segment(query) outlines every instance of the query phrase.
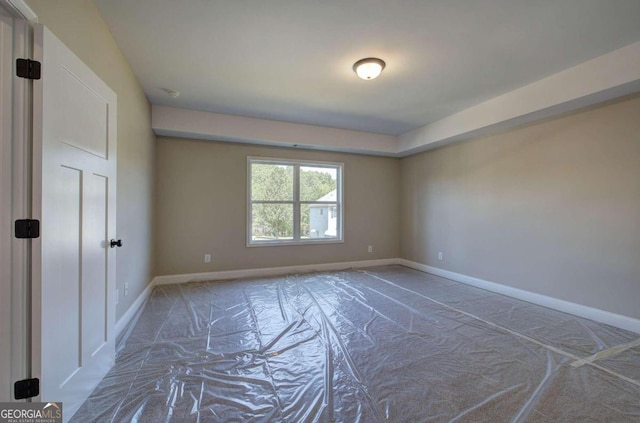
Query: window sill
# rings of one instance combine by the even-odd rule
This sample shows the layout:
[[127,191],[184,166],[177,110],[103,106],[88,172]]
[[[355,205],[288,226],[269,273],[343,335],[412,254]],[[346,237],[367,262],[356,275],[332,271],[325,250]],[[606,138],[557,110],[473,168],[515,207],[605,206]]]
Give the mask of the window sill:
[[313,239],[315,240],[303,241],[262,241],[247,243],[246,247],[258,247],[281,246],[291,246],[310,245],[337,244],[344,243],[344,239],[327,239],[329,240]]

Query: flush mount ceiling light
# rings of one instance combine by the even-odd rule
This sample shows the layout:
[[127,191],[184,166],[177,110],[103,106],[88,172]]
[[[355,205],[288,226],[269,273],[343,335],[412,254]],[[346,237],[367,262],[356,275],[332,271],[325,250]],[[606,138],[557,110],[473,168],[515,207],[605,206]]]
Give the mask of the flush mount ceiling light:
[[167,93],[170,97],[175,98],[179,97],[181,93],[179,91],[171,89],[165,88],[163,88],[163,91]]
[[382,71],[385,67],[385,63],[383,60],[376,58],[366,58],[358,61],[353,65],[353,70],[361,79],[366,80],[370,80],[374,79],[379,76]]

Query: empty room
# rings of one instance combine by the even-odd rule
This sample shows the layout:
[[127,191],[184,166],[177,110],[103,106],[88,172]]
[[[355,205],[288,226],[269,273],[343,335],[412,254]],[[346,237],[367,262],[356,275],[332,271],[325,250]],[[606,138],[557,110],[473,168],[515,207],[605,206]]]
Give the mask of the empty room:
[[97,422],[640,422],[640,2],[636,0],[428,0],[297,0],[0,0],[0,215],[0,421]]

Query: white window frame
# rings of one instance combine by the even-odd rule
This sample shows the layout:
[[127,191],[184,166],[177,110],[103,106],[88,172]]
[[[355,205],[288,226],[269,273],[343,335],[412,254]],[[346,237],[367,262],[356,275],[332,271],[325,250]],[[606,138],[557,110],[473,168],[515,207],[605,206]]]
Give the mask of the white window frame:
[[[246,242],[247,247],[323,244],[344,243],[344,203],[343,199],[344,193],[344,164],[339,162],[331,162],[251,156],[247,156],[247,219]],[[294,229],[293,240],[262,240],[258,241],[252,240],[252,209],[253,204],[292,204],[294,209]],[[286,165],[294,167],[293,196],[293,201],[284,201],[252,200],[251,183],[252,171],[252,164]],[[336,201],[321,202],[315,201],[300,201],[300,189],[299,184],[300,168],[305,166],[322,167],[337,169],[337,190]],[[301,239],[301,219],[300,204],[321,204],[336,205],[337,211],[337,238],[315,238]]]

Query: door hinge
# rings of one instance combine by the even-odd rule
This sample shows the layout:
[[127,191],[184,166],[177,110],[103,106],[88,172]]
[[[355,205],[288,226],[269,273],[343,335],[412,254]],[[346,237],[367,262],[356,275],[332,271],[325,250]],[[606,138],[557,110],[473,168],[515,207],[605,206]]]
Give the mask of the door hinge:
[[28,59],[16,59],[16,72],[18,77],[29,79],[33,79],[37,80],[41,79],[41,64],[40,62]]
[[26,238],[28,239],[37,238],[40,236],[40,223],[38,220],[27,219],[15,220],[15,238]]
[[34,378],[32,379],[28,379],[22,380],[15,382],[14,387],[14,398],[17,400],[35,397],[39,395],[39,378]]

